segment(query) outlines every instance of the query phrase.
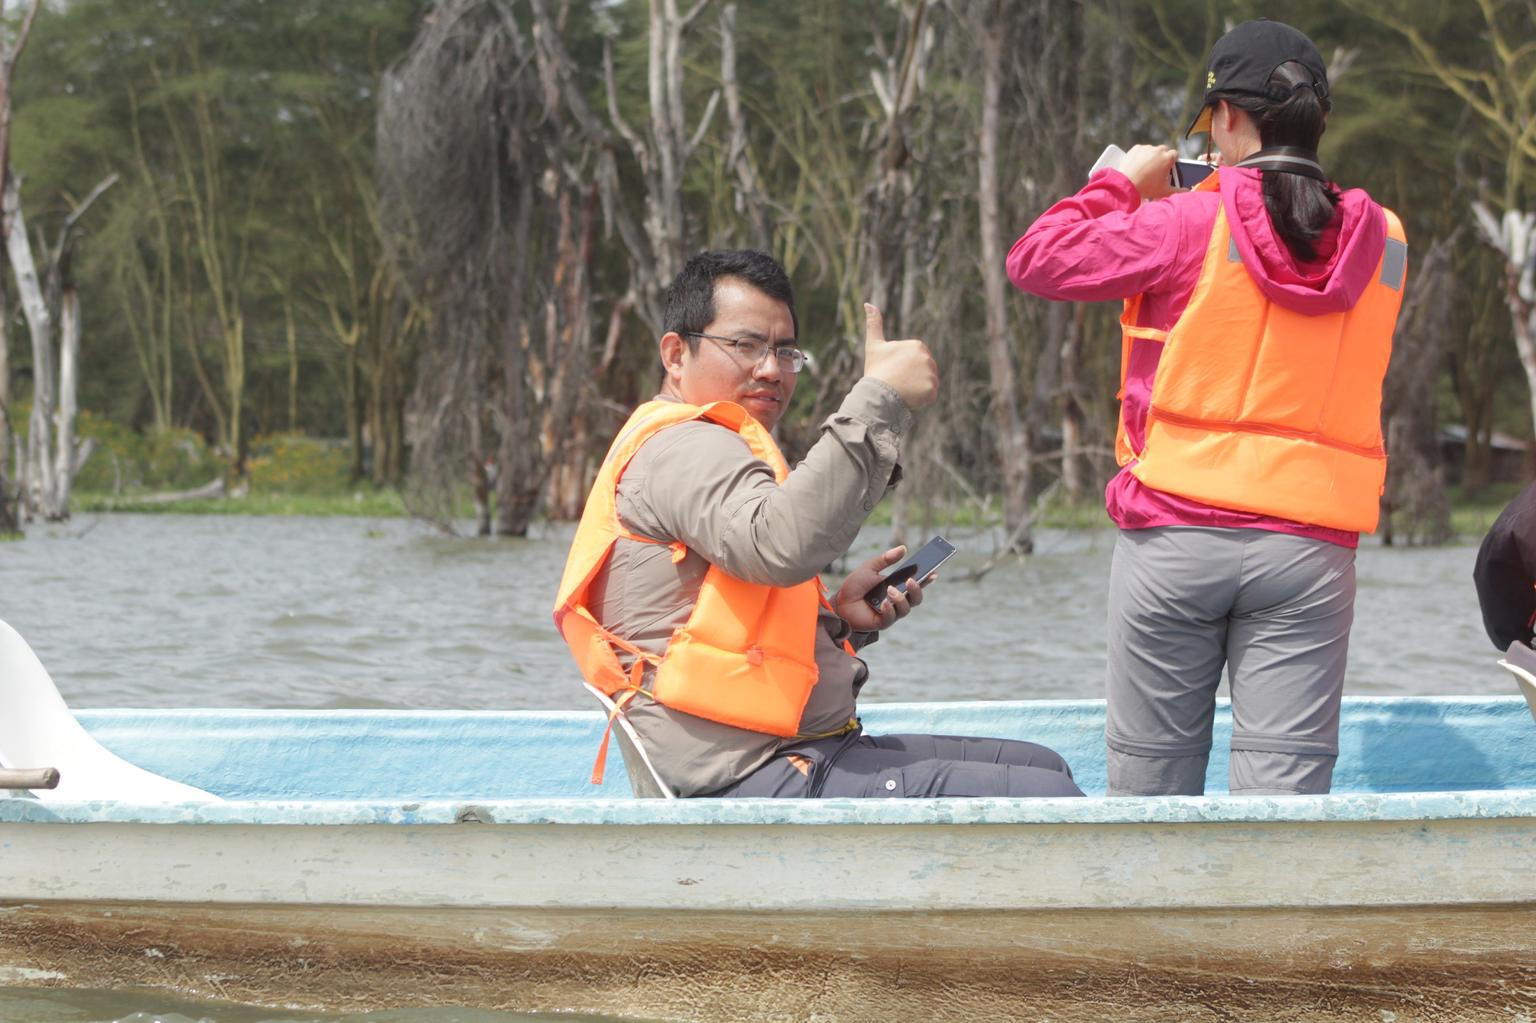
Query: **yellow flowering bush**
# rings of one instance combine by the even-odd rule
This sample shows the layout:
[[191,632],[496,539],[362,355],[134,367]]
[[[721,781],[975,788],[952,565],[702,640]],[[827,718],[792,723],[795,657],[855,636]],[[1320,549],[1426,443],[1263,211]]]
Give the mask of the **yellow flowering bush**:
[[349,465],[345,446],[336,442],[323,440],[292,433],[280,433],[259,437],[252,443],[247,464],[250,493],[255,494],[272,493],[305,494],[334,493],[348,485]]

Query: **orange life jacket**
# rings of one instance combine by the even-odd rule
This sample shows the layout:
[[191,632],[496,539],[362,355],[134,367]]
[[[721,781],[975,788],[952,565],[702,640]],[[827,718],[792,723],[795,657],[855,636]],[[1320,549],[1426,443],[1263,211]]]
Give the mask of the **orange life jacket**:
[[[644,442],[667,427],[702,417],[739,433],[756,457],[768,464],[781,484],[789,469],[771,435],[739,405],[725,401],[702,406],[657,400],[640,405],[615,439],[593,485],[572,544],[557,597],[554,618],[587,681],[610,696],[627,689],[619,705],[641,690],[665,706],[713,721],[786,738],[796,736],[802,713],[819,675],[814,653],[817,614],[822,595],[819,577],[787,588],[745,582],[712,565],[703,579],[696,604],[687,622],[673,634],[663,656],[644,651],[602,627],[588,608],[589,589],[620,537],[650,543],[660,542],[628,532],[620,522],[616,507],[617,485],[624,470]],[[619,661],[619,649],[634,656],[632,669],[626,674]],[[656,666],[650,690],[642,689],[647,664]],[[685,545],[671,543],[674,564],[687,554]]]
[[[1217,214],[1199,279],[1184,311],[1168,332],[1137,325],[1143,295],[1127,300],[1122,318],[1122,395],[1133,345],[1139,341],[1163,342],[1149,403],[1143,450],[1132,450],[1122,418],[1117,434],[1117,460],[1149,487],[1216,506],[1342,530],[1372,532],[1377,523],[1387,463],[1380,423],[1381,392],[1406,273],[1407,245],[1400,220],[1385,209],[1388,238],[1377,274],[1353,308],[1337,313],[1308,316],[1267,300],[1242,263],[1223,208]],[[1216,190],[1218,175],[1211,175],[1196,190]]]

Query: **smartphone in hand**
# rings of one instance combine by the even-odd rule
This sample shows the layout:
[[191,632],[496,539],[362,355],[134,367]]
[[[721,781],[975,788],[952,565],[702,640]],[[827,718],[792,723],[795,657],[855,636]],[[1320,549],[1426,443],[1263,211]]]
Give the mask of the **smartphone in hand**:
[[956,552],[957,548],[941,536],[935,536],[914,555],[905,560],[888,573],[864,595],[864,599],[876,612],[880,611],[887,598],[887,587],[895,586],[899,592],[904,593],[908,582],[916,578],[920,583],[935,571]]
[[1216,170],[1215,166],[1200,160],[1178,159],[1173,166],[1170,177],[1172,186],[1180,188],[1191,188],[1198,184]]

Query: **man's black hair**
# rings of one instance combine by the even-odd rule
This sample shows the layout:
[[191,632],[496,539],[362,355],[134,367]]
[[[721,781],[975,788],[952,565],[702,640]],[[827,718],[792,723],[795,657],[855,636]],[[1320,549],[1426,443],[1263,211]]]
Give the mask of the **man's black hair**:
[[722,250],[701,252],[691,257],[668,287],[664,299],[663,331],[684,334],[705,331],[716,317],[714,294],[716,283],[722,277],[736,278],[786,305],[798,332],[791,282],[782,265],[767,253],[754,250]]

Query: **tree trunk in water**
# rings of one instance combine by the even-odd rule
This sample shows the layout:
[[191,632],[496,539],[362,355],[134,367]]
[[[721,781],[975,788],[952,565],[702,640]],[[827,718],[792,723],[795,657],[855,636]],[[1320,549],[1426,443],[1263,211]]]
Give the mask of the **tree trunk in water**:
[[400,371],[386,341],[379,346],[384,349],[376,357],[369,376],[368,420],[372,443],[371,480],[378,486],[399,484],[401,477],[401,409],[403,398],[400,392]]
[[1085,324],[1085,307],[1079,304],[1074,307],[1073,328],[1061,351],[1061,477],[1063,493],[1067,501],[1074,506],[1082,501],[1085,488],[1083,473],[1084,459],[1081,453],[1084,417],[1082,407],[1078,400],[1079,390],[1079,361]]
[[7,174],[4,195],[5,220],[11,226],[5,242],[32,341],[34,392],[23,473],[26,484],[22,497],[23,517],[29,519],[44,513],[44,507],[54,490],[51,446],[55,377],[51,318],[38,276],[20,205],[18,185],[14,176]]
[[1531,421],[1536,426],[1536,274],[1531,268],[1536,259],[1536,214],[1508,208],[1500,219],[1484,204],[1480,201],[1471,204],[1479,230],[1486,241],[1504,257],[1505,300],[1510,314],[1513,333],[1521,364],[1528,382]]
[[[11,81],[42,0],[31,0],[13,37],[8,31],[0,34],[0,235],[4,236],[6,243],[1,249],[8,251],[10,237],[16,228],[11,213],[19,214],[19,197],[9,161],[12,108]],[[0,536],[18,535],[25,512],[25,496],[20,487],[14,488],[8,477],[7,464],[14,445],[16,470],[24,480],[26,472],[22,454],[10,430],[10,379],[7,319],[9,312],[2,287],[0,287]],[[0,257],[0,270],[6,261]]]
[[592,372],[593,326],[592,322],[591,265],[594,258],[599,206],[598,187],[589,184],[580,189],[565,186],[560,197],[555,269],[546,325],[545,378],[540,434],[545,479],[543,488],[551,518],[579,518],[584,492],[583,481],[586,453]]
[[[480,415],[472,415],[470,421],[470,460],[469,471],[476,524],[476,536],[490,536],[492,531],[492,512],[491,497],[496,473],[486,457],[483,439],[484,435]],[[493,467],[504,471],[504,466]]]
[[1492,461],[1489,427],[1480,422],[1476,424],[1469,422],[1463,448],[1463,464],[1461,482],[1463,492],[1468,495],[1475,495],[1487,487],[1491,480]]
[[344,404],[349,450],[349,481],[355,483],[363,478],[362,415],[359,402],[357,341],[346,346],[344,372]]
[[229,406],[229,445],[233,461],[232,468],[236,475],[243,476],[245,472],[247,439],[242,425],[245,376],[244,320],[242,314],[226,337],[226,381]]
[[60,318],[60,350],[59,397],[54,475],[54,491],[45,514],[52,521],[68,520],[72,483],[88,447],[83,453],[76,450],[75,437],[75,423],[77,412],[78,364],[81,328],[78,292],[72,287],[66,287],[61,295]]
[[1510,301],[1513,331],[1530,392],[1530,410],[1532,422],[1536,425],[1536,304],[1524,301],[1516,291]]
[[512,257],[502,327],[502,350],[505,419],[496,468],[497,531],[504,536],[525,536],[543,483],[538,420],[528,402],[528,354],[524,337],[527,320],[524,309],[535,184],[525,172],[518,181],[517,210],[513,226]]
[[1437,387],[1444,356],[1445,339],[1455,331],[1453,317],[1456,284],[1451,267],[1451,241],[1443,238],[1434,242],[1418,266],[1413,293],[1406,298],[1393,338],[1391,359],[1383,384],[1382,407],[1387,449],[1390,453],[1382,501],[1380,530],[1384,544],[1394,544],[1400,535],[1410,543],[1441,544],[1451,536],[1449,508],[1440,461],[1435,413]]
[[1027,551],[1031,545],[1028,496],[1030,464],[1025,431],[1020,417],[1015,367],[1007,320],[1007,290],[1002,243],[998,175],[999,114],[1004,58],[1001,31],[988,31],[984,24],[981,32],[982,96],[978,186],[981,256],[984,290],[990,391],[1002,488],[1004,533],[1011,551]]
[[12,441],[9,425],[10,403],[10,382],[8,358],[8,312],[5,308],[3,289],[0,289],[0,538],[17,535],[21,529],[17,511],[17,496],[14,492],[8,470]]
[[291,301],[285,293],[284,309],[288,364],[288,383],[287,428],[290,433],[298,432],[298,396],[299,366],[297,354],[296,331]]

